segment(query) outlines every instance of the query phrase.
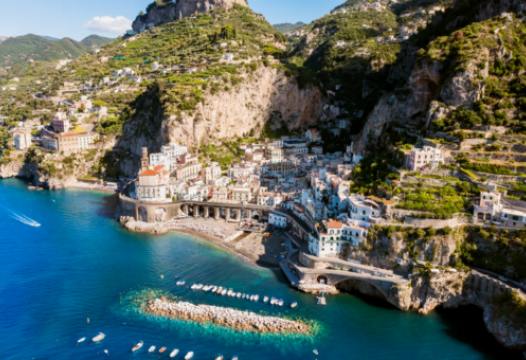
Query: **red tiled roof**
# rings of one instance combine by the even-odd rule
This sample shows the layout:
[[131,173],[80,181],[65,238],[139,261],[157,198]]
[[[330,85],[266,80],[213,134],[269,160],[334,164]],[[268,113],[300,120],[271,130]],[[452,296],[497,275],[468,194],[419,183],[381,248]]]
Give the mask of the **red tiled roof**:
[[327,223],[327,228],[334,229],[341,229],[343,227],[343,223],[342,223],[339,221],[331,219]]
[[158,175],[164,170],[164,166],[163,165],[159,165],[151,169],[147,169],[143,170],[140,174],[140,176],[154,176]]

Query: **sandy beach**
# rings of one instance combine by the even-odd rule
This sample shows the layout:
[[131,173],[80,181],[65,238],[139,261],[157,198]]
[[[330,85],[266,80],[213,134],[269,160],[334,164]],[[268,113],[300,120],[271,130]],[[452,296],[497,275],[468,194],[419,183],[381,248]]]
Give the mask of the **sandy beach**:
[[121,224],[130,231],[145,233],[160,234],[165,234],[172,231],[191,235],[203,239],[216,246],[224,250],[236,255],[245,261],[251,264],[268,267],[279,267],[278,257],[283,250],[282,238],[279,233],[273,234],[245,233],[239,229],[239,224],[235,223],[231,223],[221,220],[188,217],[177,219],[162,223],[146,223],[137,221],[131,218],[121,218]]

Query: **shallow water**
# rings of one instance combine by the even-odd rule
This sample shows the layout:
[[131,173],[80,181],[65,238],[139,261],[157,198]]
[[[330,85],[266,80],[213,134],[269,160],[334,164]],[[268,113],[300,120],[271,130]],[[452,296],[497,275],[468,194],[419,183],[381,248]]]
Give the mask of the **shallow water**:
[[[349,295],[328,298],[327,307],[316,306],[314,298],[290,289],[279,272],[253,267],[197,238],[174,234],[160,237],[132,234],[124,231],[108,216],[106,195],[87,192],[31,192],[19,181],[2,181],[0,185],[0,338],[0,359],[82,359],[105,358],[103,350],[108,349],[110,358],[126,359],[168,358],[169,351],[176,347],[181,349],[180,359],[187,351],[194,350],[196,359],[212,359],[220,353],[227,359],[237,354],[240,359],[314,359],[313,348],[319,349],[319,359],[499,359],[503,354],[482,330],[481,323],[467,317],[465,322],[435,314],[426,317],[402,312]],[[269,314],[302,318],[319,324],[319,333],[311,338],[264,336],[238,333],[219,328],[148,318],[137,313],[129,303],[129,295],[145,289],[160,289],[192,302],[235,307]],[[288,303],[299,302],[298,310],[281,309],[189,290],[175,285],[177,279],[195,282],[215,284],[246,292],[283,298]],[[108,336],[100,345],[88,341],[77,346],[77,338],[95,336],[101,330]],[[11,211],[42,224],[40,228],[32,227],[9,216]],[[170,349],[163,355],[146,354],[149,345],[166,346]],[[142,352],[132,355],[129,348],[140,340],[146,341]]]

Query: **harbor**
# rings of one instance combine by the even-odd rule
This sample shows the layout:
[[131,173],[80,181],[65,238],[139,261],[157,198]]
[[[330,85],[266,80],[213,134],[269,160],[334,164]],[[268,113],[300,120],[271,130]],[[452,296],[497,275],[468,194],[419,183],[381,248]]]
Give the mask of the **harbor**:
[[[30,192],[21,182],[4,180],[0,185],[0,196],[5,204],[10,204],[11,210],[41,223],[41,227],[35,229],[5,215],[0,232],[0,261],[5,264],[0,282],[4,292],[0,305],[12,316],[0,318],[0,347],[8,354],[20,359],[39,358],[58,360],[79,359],[140,359],[169,358],[174,349],[180,350],[175,359],[182,359],[191,351],[195,360],[217,358],[262,360],[280,358],[293,360],[316,359],[345,359],[350,352],[357,358],[406,359],[407,349],[412,348],[420,359],[432,360],[438,352],[443,358],[459,358],[476,360],[513,359],[481,331],[485,327],[476,321],[478,317],[463,320],[463,334],[471,334],[468,338],[456,335],[460,326],[455,318],[434,314],[425,317],[369,303],[355,296],[344,295],[327,298],[327,306],[318,305],[316,297],[292,289],[280,270],[257,267],[195,236],[173,233],[157,236],[125,232],[103,212],[107,200],[103,194],[86,192]],[[263,336],[254,333],[234,332],[218,326],[207,326],[157,317],[146,318],[127,307],[126,296],[130,291],[139,291],[146,288],[160,289],[188,303],[224,307],[272,316],[309,319],[320,325],[321,331],[313,336],[290,336],[283,340],[278,336]],[[257,302],[190,288],[193,284],[212,285],[244,294],[261,296]],[[265,303],[264,296],[285,301],[282,306]],[[91,340],[101,332],[107,335],[102,342],[95,343]],[[142,340],[144,346],[133,354],[131,349]],[[147,353],[151,345],[156,347],[156,353]],[[485,348],[474,346],[482,340]],[[185,281],[185,285],[178,286],[177,281]],[[419,344],[418,350],[412,347],[415,342]],[[291,305],[295,302],[299,304],[294,310]],[[168,349],[163,353],[158,352],[164,347]],[[77,344],[84,336],[86,341]],[[24,283],[22,287],[13,284]]]

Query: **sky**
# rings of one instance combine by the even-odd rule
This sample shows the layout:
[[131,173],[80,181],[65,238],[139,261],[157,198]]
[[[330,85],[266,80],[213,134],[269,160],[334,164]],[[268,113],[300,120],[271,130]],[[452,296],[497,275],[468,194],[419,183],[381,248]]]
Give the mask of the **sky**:
[[[16,36],[30,33],[55,37],[59,38],[68,37],[79,40],[91,34],[96,34],[113,37],[123,34],[130,26],[131,22],[152,0],[52,0],[10,1],[2,0],[0,6],[0,36]],[[250,5],[256,12],[261,13],[273,24],[285,22],[309,22],[323,15],[345,0],[249,0]]]

